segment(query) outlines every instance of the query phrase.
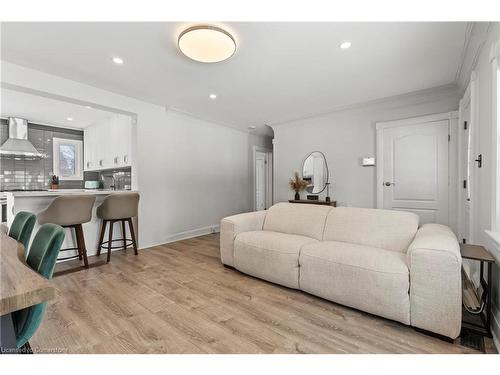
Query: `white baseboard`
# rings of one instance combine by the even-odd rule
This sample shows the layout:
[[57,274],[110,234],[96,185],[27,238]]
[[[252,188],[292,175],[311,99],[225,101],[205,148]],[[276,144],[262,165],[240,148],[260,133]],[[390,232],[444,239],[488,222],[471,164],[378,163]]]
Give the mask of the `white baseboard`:
[[204,227],[203,227],[181,232],[176,233],[166,236],[164,240],[159,243],[141,245],[140,249],[144,249],[156,246],[164,245],[165,244],[178,241],[192,238],[204,235],[220,232],[220,228],[219,224],[216,224]]

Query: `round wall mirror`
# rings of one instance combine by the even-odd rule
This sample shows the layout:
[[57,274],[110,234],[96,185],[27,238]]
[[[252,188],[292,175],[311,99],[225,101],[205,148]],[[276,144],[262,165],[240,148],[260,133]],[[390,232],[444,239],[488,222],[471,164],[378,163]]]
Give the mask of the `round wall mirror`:
[[327,165],[326,159],[323,153],[318,151],[314,151],[308,155],[304,161],[303,166],[302,172],[303,180],[307,181],[308,185],[306,189],[308,193],[315,194],[319,194],[324,190],[329,179],[329,173]]

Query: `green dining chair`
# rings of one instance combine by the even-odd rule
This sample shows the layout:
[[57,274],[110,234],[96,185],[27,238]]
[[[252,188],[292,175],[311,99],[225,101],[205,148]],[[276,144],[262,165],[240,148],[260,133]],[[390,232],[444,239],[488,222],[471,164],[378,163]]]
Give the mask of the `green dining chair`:
[[36,216],[29,212],[20,211],[16,215],[11,226],[10,226],[8,234],[9,236],[17,241],[22,243],[25,249],[25,253],[27,251],[32,232],[36,221]]
[[[54,224],[44,224],[39,229],[34,238],[26,260],[27,264],[34,270],[47,279],[51,279],[53,274],[58,254],[65,237],[65,231],[61,226]],[[46,308],[46,302],[44,302],[12,313],[12,317],[16,336],[16,344],[18,348],[23,347],[35,333],[41,322]]]

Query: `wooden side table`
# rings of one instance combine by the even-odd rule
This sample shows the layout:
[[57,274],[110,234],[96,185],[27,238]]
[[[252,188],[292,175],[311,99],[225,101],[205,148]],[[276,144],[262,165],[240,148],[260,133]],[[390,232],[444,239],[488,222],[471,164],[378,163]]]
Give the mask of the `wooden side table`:
[[[490,327],[491,325],[491,309],[492,297],[491,293],[492,279],[492,266],[496,259],[482,246],[466,244],[461,244],[461,254],[462,258],[481,262],[480,263],[480,281],[483,291],[482,295],[480,298],[480,307],[476,310],[471,312],[463,306],[462,327],[468,330],[491,338],[492,336]],[[487,266],[487,282],[484,277],[484,270],[486,264]]]
[[336,207],[336,201],[332,201],[316,200],[310,200],[306,199],[304,200],[289,200],[289,203],[308,204],[322,205],[326,205]]

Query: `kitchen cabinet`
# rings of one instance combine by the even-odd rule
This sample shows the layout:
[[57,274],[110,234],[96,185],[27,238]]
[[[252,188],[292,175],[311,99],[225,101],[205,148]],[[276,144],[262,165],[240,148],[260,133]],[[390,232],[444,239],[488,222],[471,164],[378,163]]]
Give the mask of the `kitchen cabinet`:
[[132,138],[131,134],[132,128],[130,117],[118,114],[106,121],[94,124],[84,129],[84,167],[85,171],[91,171],[107,169],[130,167],[132,165],[131,144]]

